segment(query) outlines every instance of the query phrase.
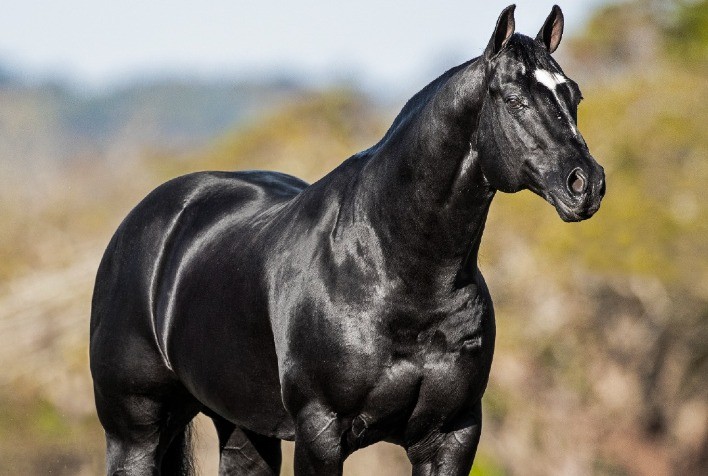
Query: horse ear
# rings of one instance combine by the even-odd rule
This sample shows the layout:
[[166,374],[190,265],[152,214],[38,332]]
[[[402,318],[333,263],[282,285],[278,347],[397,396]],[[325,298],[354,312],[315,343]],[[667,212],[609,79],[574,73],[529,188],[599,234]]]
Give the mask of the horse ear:
[[548,51],[552,53],[557,49],[562,37],[564,25],[564,17],[559,5],[554,5],[544,24],[537,35],[536,40],[544,44]]
[[514,15],[515,5],[513,4],[505,8],[501,13],[497,21],[496,27],[488,44],[485,50],[485,57],[489,59],[498,53],[506,44],[514,32],[515,28],[515,22]]

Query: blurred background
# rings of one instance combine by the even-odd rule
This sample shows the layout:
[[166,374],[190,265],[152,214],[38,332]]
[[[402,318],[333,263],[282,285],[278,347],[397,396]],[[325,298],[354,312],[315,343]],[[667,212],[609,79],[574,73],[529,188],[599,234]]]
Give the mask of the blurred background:
[[[3,10],[0,33],[0,474],[94,475],[103,472],[104,440],[94,409],[87,353],[90,296],[98,261],[113,231],[132,207],[155,186],[176,175],[199,170],[275,169],[315,181],[350,155],[377,142],[405,100],[446,69],[481,53],[505,1],[376,2],[364,0],[344,6],[322,1],[204,2],[110,2],[25,0]],[[497,349],[484,405],[485,424],[473,475],[708,475],[708,79],[708,7],[705,0],[601,0],[563,4],[567,30],[556,56],[567,74],[581,84],[585,98],[579,110],[579,125],[595,157],[607,170],[608,194],[594,219],[578,224],[563,224],[552,208],[533,194],[498,195],[492,207],[481,251],[481,267],[494,297],[497,314]],[[345,475],[397,475],[410,471],[401,449],[383,444],[361,451],[347,461]],[[517,1],[517,30],[534,37],[553,4],[549,1]],[[216,474],[215,432],[199,421],[197,443],[202,474]],[[292,474],[291,445],[285,445],[284,474]]]

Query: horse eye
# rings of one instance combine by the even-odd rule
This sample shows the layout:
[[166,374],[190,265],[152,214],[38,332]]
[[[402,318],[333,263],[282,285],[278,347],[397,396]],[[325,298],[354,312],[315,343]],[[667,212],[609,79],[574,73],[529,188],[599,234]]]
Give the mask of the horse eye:
[[513,110],[518,110],[522,108],[523,108],[524,104],[522,100],[519,96],[511,96],[505,99],[505,100],[508,107]]

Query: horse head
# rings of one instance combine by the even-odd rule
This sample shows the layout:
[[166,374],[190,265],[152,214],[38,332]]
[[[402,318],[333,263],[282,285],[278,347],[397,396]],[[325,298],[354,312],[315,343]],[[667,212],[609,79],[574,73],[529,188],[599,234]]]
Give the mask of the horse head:
[[514,33],[514,4],[502,12],[484,54],[487,90],[479,120],[477,143],[483,175],[494,189],[509,193],[527,189],[542,197],[554,206],[563,221],[579,221],[589,218],[597,211],[605,191],[604,170],[591,156],[585,142],[577,127],[577,109],[582,97],[579,86],[566,75],[551,55],[559,45],[563,30],[563,13],[555,5],[535,39]]

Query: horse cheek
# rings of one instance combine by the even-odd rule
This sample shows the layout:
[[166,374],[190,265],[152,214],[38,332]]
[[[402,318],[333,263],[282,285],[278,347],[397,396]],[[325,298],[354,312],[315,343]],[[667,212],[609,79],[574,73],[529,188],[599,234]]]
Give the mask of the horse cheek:
[[477,145],[480,154],[482,171],[489,183],[494,189],[509,193],[517,192],[520,188],[520,181],[518,177],[518,171],[512,165],[512,160],[514,153],[502,131],[499,119],[490,121],[490,111],[486,111],[487,106],[485,105],[479,127]]

